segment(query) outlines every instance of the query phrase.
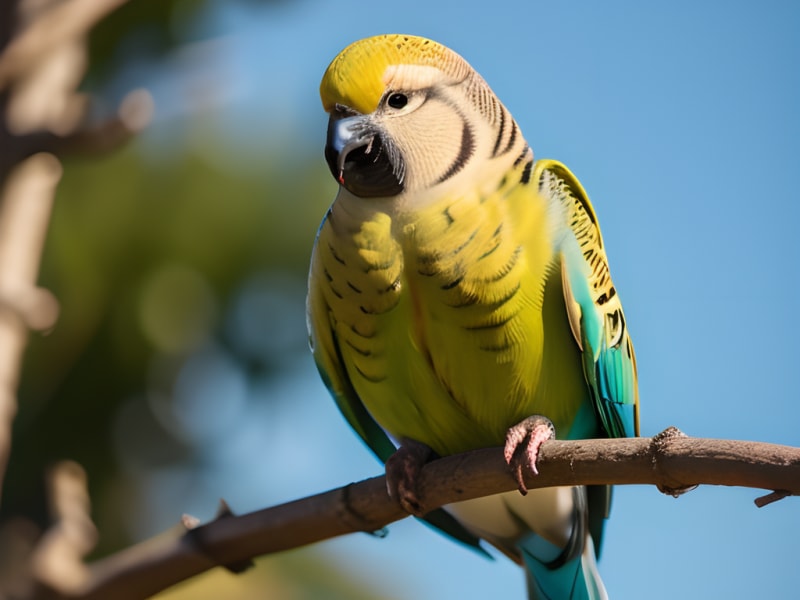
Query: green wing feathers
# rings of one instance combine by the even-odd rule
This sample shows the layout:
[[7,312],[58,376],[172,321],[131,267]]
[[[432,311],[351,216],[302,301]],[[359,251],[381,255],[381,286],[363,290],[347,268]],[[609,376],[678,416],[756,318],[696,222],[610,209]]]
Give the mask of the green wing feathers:
[[348,422],[374,454],[383,462],[397,449],[384,431],[371,417],[357,395],[345,371],[338,343],[331,322],[332,316],[319,287],[316,283],[318,275],[313,266],[309,278],[309,294],[307,302],[307,316],[311,334],[310,343],[316,365],[323,381],[333,397],[338,407]]
[[608,437],[628,437],[639,435],[638,408],[638,389],[635,357],[620,300],[610,276],[608,263],[597,218],[587,195],[577,178],[561,163],[550,160],[539,160],[535,166],[534,177],[538,178],[541,193],[552,199],[563,213],[564,228],[556,238],[557,250],[560,254],[563,285],[570,325],[575,339],[582,351],[585,376],[593,398],[596,410]]

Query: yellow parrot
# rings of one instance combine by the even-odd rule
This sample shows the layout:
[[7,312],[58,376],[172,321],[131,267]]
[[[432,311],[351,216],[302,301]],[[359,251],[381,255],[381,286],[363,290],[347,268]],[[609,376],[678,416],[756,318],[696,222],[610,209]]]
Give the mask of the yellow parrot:
[[340,188],[320,227],[313,252],[309,280],[308,319],[312,352],[322,377],[350,425],[386,465],[390,490],[411,513],[419,506],[414,481],[426,459],[504,444],[506,459],[514,469],[521,490],[455,504],[423,517],[456,540],[476,546],[484,539],[526,568],[529,596],[536,599],[607,599],[595,560],[610,502],[610,487],[558,487],[525,491],[522,468],[534,469],[539,445],[551,437],[574,439],[638,435],[638,392],[634,353],[617,291],[613,285],[596,215],[581,184],[563,164],[550,160],[537,160],[514,119],[485,82],[459,54],[434,41],[409,35],[382,35],[354,42],[333,59],[319,86],[323,105],[329,116],[325,157]]

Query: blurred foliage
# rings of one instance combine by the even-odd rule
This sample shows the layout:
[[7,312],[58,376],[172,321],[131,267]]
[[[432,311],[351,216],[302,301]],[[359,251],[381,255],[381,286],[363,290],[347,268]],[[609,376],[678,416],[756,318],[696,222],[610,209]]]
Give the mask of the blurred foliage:
[[[94,29],[90,38],[90,62],[92,75],[101,80],[113,75],[115,67],[122,61],[134,57],[138,59],[147,58],[157,59],[179,45],[200,40],[187,38],[186,23],[205,10],[213,0],[161,0],[157,2],[131,1],[124,4],[105,19]],[[232,2],[252,4],[271,5],[287,4],[292,0],[227,0]],[[194,29],[193,36],[202,35]]]
[[[111,422],[122,400],[145,390],[151,358],[160,351],[180,356],[212,336],[223,336],[222,319],[233,290],[249,274],[274,268],[303,281],[315,230],[332,194],[320,160],[295,162],[296,170],[272,167],[266,155],[261,174],[229,173],[194,154],[181,152],[179,145],[169,162],[156,163],[146,160],[136,145],[105,159],[67,163],[56,203],[42,267],[41,284],[53,291],[62,303],[62,315],[56,328],[48,337],[34,337],[26,359],[20,393],[21,409],[15,424],[14,451],[3,512],[30,513],[31,499],[41,497],[39,481],[48,462],[69,456],[88,469],[94,492],[102,490],[116,464],[109,437]],[[159,321],[177,330],[177,340],[165,341]],[[165,461],[179,450],[165,448]],[[166,291],[156,289],[166,277]],[[104,540],[115,547],[121,540]]]
[[[341,579],[341,569],[334,565],[326,565],[321,560],[309,569],[309,557],[313,560],[315,552],[306,552],[290,552],[274,557],[257,560],[252,577],[238,577],[220,569],[198,576],[156,596],[155,600],[215,600],[222,598],[229,600],[298,600],[306,598],[318,598],[326,600],[375,600],[392,597],[385,593],[367,589],[361,581],[348,582]],[[331,581],[337,581],[336,585],[331,585]]]
[[107,17],[94,29],[90,38],[90,62],[92,70],[96,73],[112,72],[116,62],[132,54],[138,56],[163,54],[177,45],[187,41],[180,38],[183,32],[176,30],[175,23],[179,22],[183,14],[187,16],[206,7],[208,0],[167,0],[158,2],[127,2]]

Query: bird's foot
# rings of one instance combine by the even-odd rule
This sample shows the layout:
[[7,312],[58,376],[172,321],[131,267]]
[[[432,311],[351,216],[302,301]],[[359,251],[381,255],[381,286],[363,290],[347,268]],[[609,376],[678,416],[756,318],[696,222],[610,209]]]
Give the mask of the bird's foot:
[[555,438],[555,427],[549,419],[540,415],[532,415],[507,430],[504,455],[506,461],[512,469],[521,494],[526,495],[528,491],[524,481],[524,469],[530,469],[534,474],[538,474],[536,463],[540,447],[544,442]]
[[424,514],[418,491],[419,476],[423,467],[433,453],[430,447],[414,440],[403,440],[400,447],[386,462],[385,467],[387,490],[390,496],[398,501],[404,510],[412,515],[420,517]]

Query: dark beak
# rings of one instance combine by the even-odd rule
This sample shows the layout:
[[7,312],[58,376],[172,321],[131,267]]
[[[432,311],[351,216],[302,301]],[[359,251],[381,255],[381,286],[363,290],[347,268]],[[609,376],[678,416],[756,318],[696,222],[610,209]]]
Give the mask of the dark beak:
[[334,112],[329,119],[325,152],[325,157],[332,174],[340,184],[356,196],[363,197],[380,197],[395,196],[403,191],[402,176],[403,172],[401,159],[391,143],[387,143],[368,115],[344,116]]

